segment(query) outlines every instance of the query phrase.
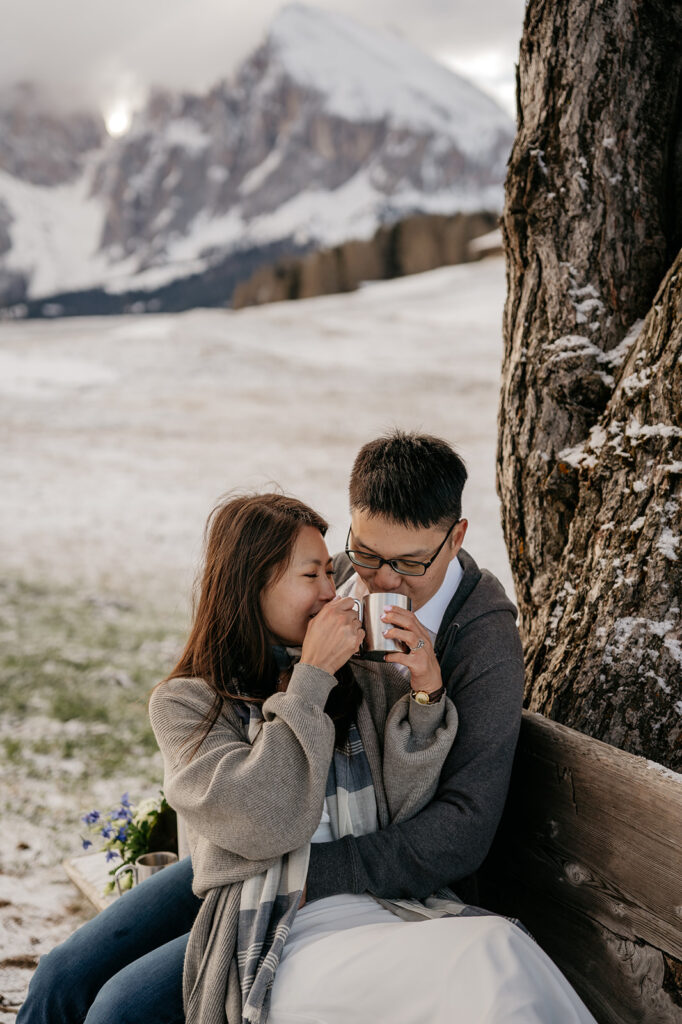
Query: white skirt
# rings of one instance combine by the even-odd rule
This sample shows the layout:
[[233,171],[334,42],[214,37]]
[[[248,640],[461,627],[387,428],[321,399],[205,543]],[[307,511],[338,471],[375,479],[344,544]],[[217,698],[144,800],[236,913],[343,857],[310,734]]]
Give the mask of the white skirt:
[[504,918],[491,917],[461,917],[405,923],[366,895],[341,895],[314,902],[298,912],[273,983],[269,1024],[368,1024],[595,1024],[594,1019],[555,965],[531,939]]

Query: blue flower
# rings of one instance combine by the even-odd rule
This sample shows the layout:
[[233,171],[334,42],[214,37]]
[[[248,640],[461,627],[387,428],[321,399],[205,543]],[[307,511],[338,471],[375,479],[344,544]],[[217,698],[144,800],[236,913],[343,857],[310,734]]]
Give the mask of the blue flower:
[[108,815],[108,819],[113,822],[121,821],[128,822],[132,820],[133,814],[132,809],[125,805],[121,805],[119,808],[111,810]]
[[91,846],[93,845],[91,841],[87,839],[82,839],[82,846],[84,850],[86,850]]
[[88,825],[94,825],[99,821],[100,817],[100,813],[98,810],[94,810],[80,818],[84,823]]
[[122,843],[125,843],[127,838],[127,828],[121,827],[118,831],[116,835],[115,840]]
[[100,831],[103,838],[108,839],[114,834],[114,830],[111,824],[107,823],[102,827]]
[[106,852],[106,861],[109,862],[119,857],[119,855],[116,851],[110,850]]
[[122,795],[121,800],[121,805],[126,808],[130,808],[130,803],[128,791]]

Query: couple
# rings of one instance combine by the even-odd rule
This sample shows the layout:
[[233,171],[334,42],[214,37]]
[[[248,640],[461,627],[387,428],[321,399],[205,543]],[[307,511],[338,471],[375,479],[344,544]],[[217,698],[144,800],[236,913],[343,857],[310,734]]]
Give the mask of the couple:
[[[165,795],[186,822],[191,856],[140,884],[40,961],[17,1024],[236,1024],[240,1021],[309,1024],[389,1021],[393,1024],[585,1024],[594,1020],[553,964],[518,925],[463,903],[448,886],[462,888],[484,859],[502,813],[520,721],[524,663],[513,608],[498,582],[461,549],[467,523],[460,517],[465,466],[448,444],[433,437],[394,432],[361,448],[350,481],[351,522],[345,553],[332,562],[324,541],[327,523],[300,501],[275,494],[235,498],[219,506],[209,518],[205,566],[192,631],[176,668],[151,694],[150,716],[165,762]],[[387,636],[402,641],[406,652],[387,655],[383,664],[356,658],[364,635],[353,599],[369,591],[407,594],[414,611],[388,607],[384,614]]]

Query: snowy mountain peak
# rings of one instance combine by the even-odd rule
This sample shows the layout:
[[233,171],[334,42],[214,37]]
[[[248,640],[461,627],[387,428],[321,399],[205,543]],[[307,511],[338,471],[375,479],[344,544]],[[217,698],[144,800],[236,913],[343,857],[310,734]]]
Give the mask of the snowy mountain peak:
[[104,139],[101,123],[61,118],[54,125],[33,112],[18,119],[0,113],[0,305],[102,287],[108,294],[149,293],[175,281],[215,274],[229,263],[231,277],[214,286],[223,297],[259,263],[308,248],[327,248],[351,239],[369,239],[379,226],[415,214],[500,209],[506,160],[513,137],[513,123],[494,101],[403,39],[328,11],[295,3],[279,12],[263,44],[244,61],[234,80],[220,82],[204,95],[156,90],[127,134],[116,140]]
[[374,121],[387,119],[393,127],[406,127],[454,135],[461,146],[472,155],[490,143],[490,136],[498,132],[506,134],[513,130],[511,119],[494,100],[467,81],[403,39],[386,31],[369,28],[346,16],[295,2],[282,8],[272,23],[267,41],[276,65],[298,84],[323,94],[328,112],[352,121]]
[[65,112],[55,108],[50,96],[33,83],[22,82],[4,89],[0,95],[0,171],[32,184],[52,186],[76,180],[82,172],[83,159],[86,154],[102,146],[105,136],[104,123],[99,115],[89,112]]

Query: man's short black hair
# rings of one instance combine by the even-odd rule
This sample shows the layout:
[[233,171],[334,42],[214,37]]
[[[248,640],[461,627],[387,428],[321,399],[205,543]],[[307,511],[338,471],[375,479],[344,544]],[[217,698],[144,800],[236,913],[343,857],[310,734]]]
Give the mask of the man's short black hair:
[[461,518],[461,495],[468,475],[463,460],[446,441],[429,435],[396,431],[367,443],[360,450],[355,460],[351,474],[349,490],[351,512],[355,510],[382,517],[391,521],[421,528],[454,523]]

